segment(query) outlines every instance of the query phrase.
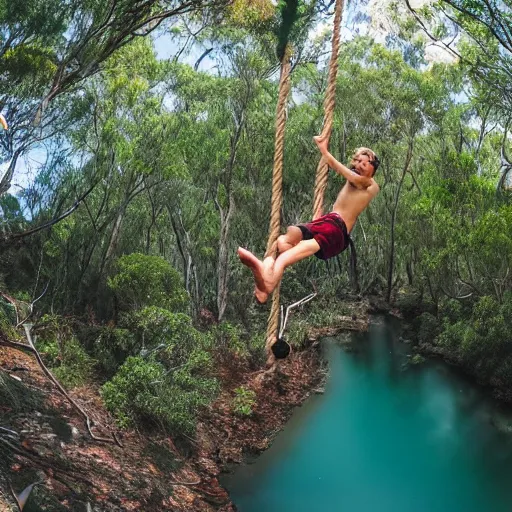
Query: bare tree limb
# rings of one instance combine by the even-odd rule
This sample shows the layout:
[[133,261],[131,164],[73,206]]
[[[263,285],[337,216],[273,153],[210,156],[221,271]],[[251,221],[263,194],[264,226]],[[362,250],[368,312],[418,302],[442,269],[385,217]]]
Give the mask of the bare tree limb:
[[32,340],[31,333],[32,325],[25,323],[23,325],[28,343],[27,345],[21,343],[10,341],[0,334],[0,345],[6,346],[32,354],[43,372],[52,383],[56,386],[58,390],[75,408],[85,419],[88,431],[90,435],[94,440],[102,442],[113,443],[121,446],[116,436],[114,434],[112,439],[99,437],[94,434],[91,429],[93,425],[92,421],[82,407],[73,400],[62,386],[45,365]]
[[61,221],[73,213],[77,209],[80,204],[92,191],[95,188],[96,184],[95,182],[81,197],[76,200],[72,207],[57,217],[47,222],[42,225],[24,232],[15,234],[4,238],[0,240],[0,244],[5,245],[12,241],[16,241],[25,238],[45,229],[47,229]]

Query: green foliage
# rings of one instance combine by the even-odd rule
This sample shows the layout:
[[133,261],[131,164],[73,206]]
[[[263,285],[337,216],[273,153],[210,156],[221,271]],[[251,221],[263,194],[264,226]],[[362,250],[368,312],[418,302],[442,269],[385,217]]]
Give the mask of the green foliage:
[[165,359],[170,366],[186,365],[192,367],[196,364],[204,364],[206,368],[209,364],[209,356],[206,351],[212,347],[210,336],[193,328],[191,318],[183,313],[175,313],[152,305],[143,309],[134,316],[141,334],[144,345],[148,351],[158,350],[159,357]]
[[292,346],[300,348],[304,348],[305,344],[307,341],[307,334],[308,330],[311,326],[309,323],[307,318],[297,318],[290,322],[285,333],[285,340]]
[[183,287],[181,278],[177,271],[167,262],[162,258],[155,256],[149,256],[138,253],[134,253],[122,257],[117,261],[118,273],[108,280],[108,285],[116,294],[120,308],[126,310],[138,310],[146,306],[158,306],[170,310],[185,311],[188,304],[187,294]]
[[219,388],[217,382],[211,375],[213,369],[210,351],[212,347],[212,336],[201,332],[193,328],[191,318],[182,313],[176,313],[154,306],[149,306],[131,314],[130,321],[138,340],[134,345],[132,337],[125,337],[124,330],[118,329],[110,333],[110,340],[118,348],[119,343],[129,339],[128,353],[137,351],[140,355],[130,355],[111,380],[103,386],[102,391],[106,406],[116,416],[121,426],[140,425],[149,422],[176,433],[192,431],[199,408],[210,403]]
[[91,379],[96,361],[89,356],[75,337],[67,339],[58,341],[54,339],[44,338],[37,342],[37,347],[47,365],[58,380],[68,389],[83,385]]
[[33,88],[32,94],[42,94],[42,87],[48,83],[55,73],[57,69],[55,62],[55,56],[50,48],[42,48],[35,45],[25,45],[10,49],[2,56],[2,69],[7,73],[10,78],[11,83],[18,83],[28,79],[30,80]]
[[275,8],[273,4],[270,0],[234,0],[230,5],[228,9],[228,14],[231,22],[238,26],[250,29],[258,29],[268,21],[275,13]]
[[498,381],[506,382],[504,379],[509,377],[512,366],[512,345],[510,334],[512,327],[512,295],[509,291],[505,296],[505,300],[500,304],[493,298],[489,296],[481,297],[474,305],[470,317],[452,324],[446,322],[445,327],[438,339],[440,345],[448,349],[459,356],[462,360],[466,364],[482,377],[488,380],[498,379]]
[[45,364],[49,367],[56,377],[65,387],[70,388],[81,386],[91,379],[96,361],[89,356],[72,331],[71,327],[66,319],[57,315],[46,315],[41,318],[41,323],[46,327],[35,337],[36,347],[43,357]]
[[214,351],[228,357],[232,354],[235,354],[241,356],[246,356],[248,353],[248,348],[242,337],[241,328],[228,322],[222,322],[212,326],[209,332],[212,337],[212,347]]
[[53,373],[65,387],[72,388],[80,386],[85,384],[91,380],[92,375],[96,362],[85,351],[76,338],[72,338],[64,343],[60,356],[60,365],[52,368]]
[[195,425],[195,418],[200,408],[207,405],[213,398],[217,390],[216,382],[211,379],[194,378],[190,373],[171,373],[159,362],[149,361],[139,357],[129,357],[114,377],[102,387],[101,392],[107,408],[115,415],[120,426],[147,425],[148,422],[177,434],[184,433],[191,433]]
[[256,394],[254,391],[243,386],[234,389],[233,409],[235,413],[241,416],[250,416],[253,412],[253,408],[256,403]]
[[[288,40],[311,64],[296,67],[292,78],[294,97],[287,106],[287,134],[283,188],[283,225],[309,220],[316,165],[320,156],[310,138],[320,129],[327,71],[316,65],[322,42],[301,52],[310,13],[320,6],[302,2],[282,2],[276,7],[260,2],[231,2],[232,17],[253,31],[249,39],[242,30],[207,28],[201,37],[215,41],[215,48],[202,63],[215,61],[214,72],[201,72],[174,59],[157,59],[149,39],[139,38],[101,64],[94,59],[108,37],[86,43],[77,62],[71,61],[62,78],[63,91],[46,106],[41,127],[30,131],[27,123],[50,88],[52,71],[67,55],[61,44],[78,49],[66,37],[79,39],[90,20],[94,26],[106,11],[98,2],[75,13],[72,3],[4,2],[4,44],[11,26],[20,28],[28,38],[4,49],[5,73],[0,79],[6,114],[13,110],[14,131],[5,134],[4,148],[25,147],[24,135],[47,141],[48,163],[20,198],[3,196],[4,233],[45,222],[72,204],[78,192],[97,182],[95,189],[72,215],[18,247],[7,248],[2,257],[4,290],[31,302],[34,283],[52,283],[37,305],[43,311],[87,315],[96,325],[116,319],[117,328],[104,328],[85,347],[108,376],[115,374],[128,357],[142,355],[145,361],[161,365],[172,378],[164,385],[200,389],[213,372],[210,352],[249,354],[254,364],[263,364],[265,315],[252,306],[253,277],[236,257],[235,246],[241,245],[263,255],[268,234],[277,86],[274,49],[282,17],[289,12]],[[485,329],[501,337],[502,318],[488,312],[497,304],[500,309],[510,288],[512,208],[506,196],[496,196],[506,102],[500,102],[501,91],[487,94],[486,85],[472,80],[459,66],[422,65],[421,42],[411,41],[408,56],[358,36],[341,47],[331,150],[345,164],[355,146],[373,147],[383,161],[376,178],[382,190],[355,225],[352,233],[357,249],[361,294],[385,292],[390,268],[396,304],[409,316],[424,310],[427,300],[446,328],[439,339],[477,365]],[[327,326],[341,311],[335,297],[344,296],[350,287],[347,253],[327,264],[310,258],[286,271],[282,289],[284,305],[310,293],[312,281],[326,301],[317,299],[291,318],[286,335],[295,345],[301,344],[308,326]],[[204,307],[220,314],[220,275],[229,276],[225,323],[213,327],[210,335],[197,332],[186,313],[193,317]],[[60,366],[62,340],[73,338],[72,332],[48,338],[46,360]],[[431,315],[418,319],[419,338],[430,341],[437,331]],[[324,204],[332,204],[343,181],[331,173]],[[52,118],[65,132],[65,143],[43,121]],[[472,307],[484,295],[494,300],[484,313]],[[503,65],[493,44],[486,43],[493,66]],[[461,42],[463,55],[482,58],[480,51]],[[508,366],[497,359],[493,364],[506,375]],[[394,219],[394,253],[391,259],[391,223]],[[93,79],[80,76],[83,68],[94,71]],[[447,296],[467,297],[462,301],[445,300]],[[243,342],[238,323],[248,332]],[[79,28],[67,35],[69,26]]]
[[460,320],[463,315],[463,306],[460,301],[453,299],[445,299],[440,303],[439,310],[439,316],[443,321],[448,323],[453,324]]
[[136,349],[138,346],[135,335],[127,329],[116,328],[105,326],[99,330],[93,344],[93,353],[103,373],[108,377],[112,377],[115,373],[124,362],[128,356],[136,354]]
[[423,356],[419,354],[416,354],[410,358],[410,363],[414,365],[418,365],[423,364],[426,360]]
[[16,312],[14,307],[11,303],[7,301],[0,297],[0,332],[4,333],[8,337],[16,338],[16,331],[15,327],[16,323]]
[[124,427],[131,426],[137,421],[143,421],[147,419],[160,419],[163,411],[159,399],[158,386],[165,373],[163,366],[157,363],[147,361],[139,357],[129,357],[111,381],[103,385],[101,392],[106,408],[114,413],[120,426]]
[[265,364],[266,356],[265,352],[266,340],[266,336],[264,330],[253,334],[250,338],[248,342],[248,346],[252,361],[257,365],[261,365]]
[[418,321],[419,326],[418,331],[418,343],[433,343],[436,338],[441,331],[440,324],[437,317],[428,312],[424,312],[419,316]]

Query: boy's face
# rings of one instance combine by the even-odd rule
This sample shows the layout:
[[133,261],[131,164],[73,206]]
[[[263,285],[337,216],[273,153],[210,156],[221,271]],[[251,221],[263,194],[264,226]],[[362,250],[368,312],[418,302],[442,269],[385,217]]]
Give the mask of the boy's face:
[[370,158],[366,155],[358,155],[353,160],[355,165],[354,166],[357,173],[362,176],[367,177],[373,177],[374,171],[374,167],[370,160]]

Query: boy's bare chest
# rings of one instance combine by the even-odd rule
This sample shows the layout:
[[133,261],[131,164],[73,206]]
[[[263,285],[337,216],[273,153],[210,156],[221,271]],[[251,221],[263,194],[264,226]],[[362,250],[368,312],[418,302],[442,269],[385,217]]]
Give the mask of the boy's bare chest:
[[362,207],[366,206],[371,200],[371,196],[366,189],[362,190],[355,187],[348,183],[346,183],[340,192],[336,201],[336,204],[345,208],[353,208],[358,210]]

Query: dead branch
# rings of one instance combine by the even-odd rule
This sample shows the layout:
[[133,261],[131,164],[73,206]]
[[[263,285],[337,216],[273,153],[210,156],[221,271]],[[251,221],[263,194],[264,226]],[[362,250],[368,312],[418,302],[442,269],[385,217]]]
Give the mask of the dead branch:
[[92,489],[96,488],[96,485],[85,477],[81,471],[77,471],[76,467],[73,471],[69,471],[69,467],[65,467],[62,462],[55,460],[51,461],[47,460],[36,452],[36,451],[25,448],[20,448],[4,438],[0,437],[0,442],[4,445],[13,453],[28,460],[38,467],[51,470],[53,474],[52,478],[53,478],[64,483],[62,479],[56,478],[55,472],[65,475],[73,480],[87,484]]
[[72,399],[63,387],[45,365],[39,353],[35,347],[31,335],[32,324],[23,324],[29,345],[8,340],[1,335],[0,336],[0,345],[6,346],[32,354],[43,372],[52,383],[56,386],[58,390],[73,406],[85,419],[88,431],[91,437],[97,441],[110,443],[114,443],[121,447],[122,445],[114,434],[112,438],[104,438],[96,436],[92,431],[93,423],[86,412],[84,410],[77,402]]

